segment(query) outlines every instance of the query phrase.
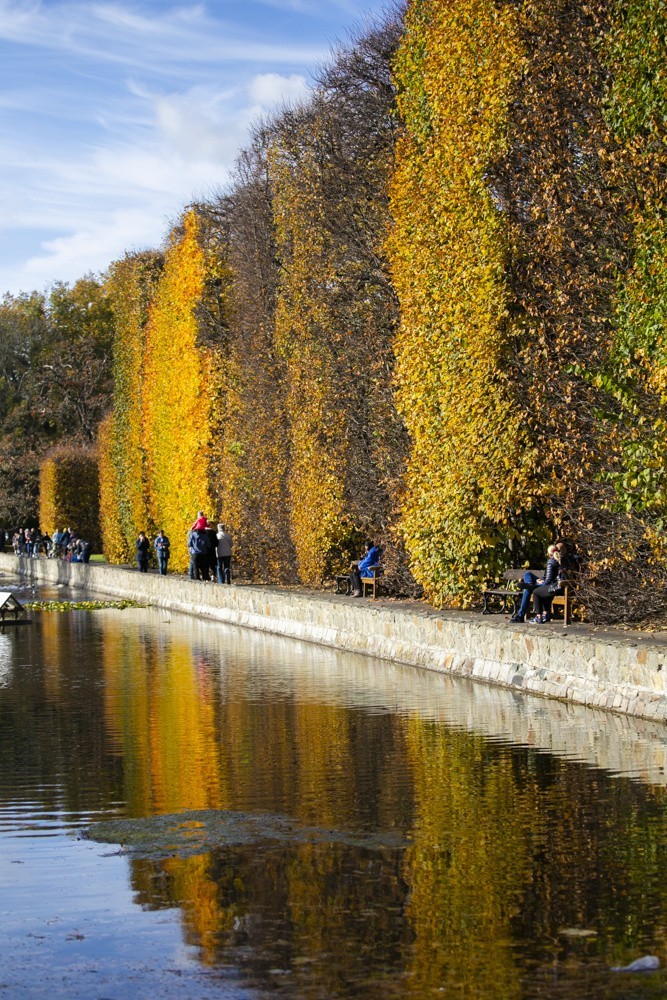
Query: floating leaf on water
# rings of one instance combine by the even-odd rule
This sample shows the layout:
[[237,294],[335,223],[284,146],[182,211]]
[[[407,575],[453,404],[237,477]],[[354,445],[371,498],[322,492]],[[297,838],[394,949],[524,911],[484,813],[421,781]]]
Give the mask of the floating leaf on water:
[[173,856],[190,856],[226,847],[264,843],[311,844],[337,843],[374,850],[386,848],[399,849],[408,845],[405,839],[396,831],[376,831],[369,833],[339,830],[302,825],[297,821],[284,815],[246,813],[230,811],[202,810],[176,814],[162,815],[138,819],[120,819],[97,823],[90,827],[86,834],[89,839],[105,843],[121,843],[135,856],[157,860]]

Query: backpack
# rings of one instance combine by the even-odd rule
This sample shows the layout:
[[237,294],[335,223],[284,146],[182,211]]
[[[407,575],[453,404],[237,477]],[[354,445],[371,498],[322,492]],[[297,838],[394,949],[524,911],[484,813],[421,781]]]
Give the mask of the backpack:
[[209,540],[205,531],[195,531],[192,543],[192,550],[195,555],[204,555],[208,553],[209,549]]

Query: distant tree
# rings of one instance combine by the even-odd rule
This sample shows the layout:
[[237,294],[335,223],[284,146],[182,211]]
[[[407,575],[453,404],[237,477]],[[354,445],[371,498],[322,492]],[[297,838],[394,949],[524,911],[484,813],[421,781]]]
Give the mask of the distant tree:
[[113,340],[113,315],[104,285],[89,275],[71,286],[57,283],[46,296],[36,292],[16,296],[6,295],[0,306],[0,519],[8,523],[36,521],[39,466],[46,451],[60,441],[89,444],[94,440],[97,426],[111,401],[111,352]]
[[34,414],[51,422],[57,435],[88,442],[93,442],[100,421],[109,405],[111,389],[111,363],[114,331],[112,306],[106,287],[89,276],[76,282],[72,288],[62,283],[54,285],[47,303],[48,328],[47,335],[38,347],[29,380],[29,392]]

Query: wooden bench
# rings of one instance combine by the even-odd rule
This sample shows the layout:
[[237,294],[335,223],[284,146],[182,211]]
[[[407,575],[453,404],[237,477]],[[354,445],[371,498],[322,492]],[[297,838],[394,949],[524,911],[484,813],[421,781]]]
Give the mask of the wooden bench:
[[[572,619],[572,611],[575,594],[575,588],[572,582],[562,582],[562,589],[563,593],[554,595],[552,599],[552,608],[557,605],[563,607],[563,623],[565,626],[569,625]],[[583,622],[583,614],[581,619]]]
[[[378,564],[369,567],[369,570],[373,570],[374,576],[365,576],[361,578],[362,593],[363,597],[367,597],[369,592],[372,599],[376,599],[377,595],[377,591],[378,577],[382,575],[383,571],[383,567]],[[351,595],[352,591],[352,586],[350,574],[336,575],[336,582],[335,593],[340,594]]]
[[368,569],[373,571],[374,575],[370,576],[361,577],[362,591],[363,597],[368,597],[367,590],[370,591],[371,597],[374,601],[377,597],[378,579],[383,573],[382,565],[371,565]]
[[[503,578],[508,586],[489,589],[484,592],[483,597],[484,604],[482,614],[508,613],[508,605],[512,605],[510,613],[514,614],[518,612],[524,590],[518,587],[526,572],[532,572],[537,579],[543,578],[544,569],[527,569],[509,569],[504,571]],[[574,583],[565,580],[562,584],[562,593],[554,595],[552,599],[552,608],[556,606],[563,607],[563,623],[566,627],[572,621],[572,609],[575,592]],[[490,605],[495,602],[501,606],[496,612]]]

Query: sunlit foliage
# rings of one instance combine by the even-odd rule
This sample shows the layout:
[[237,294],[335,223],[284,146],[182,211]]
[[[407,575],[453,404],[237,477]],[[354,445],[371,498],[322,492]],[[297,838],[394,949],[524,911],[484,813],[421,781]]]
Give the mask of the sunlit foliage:
[[420,0],[409,7],[405,38],[396,64],[400,108],[405,124],[391,193],[395,224],[389,243],[394,279],[401,305],[402,325],[396,342],[398,402],[412,439],[402,526],[415,575],[432,601],[469,601],[481,584],[508,563],[508,543],[517,537],[518,512],[531,504],[528,449],[506,364],[518,321],[511,315],[507,277],[508,225],[487,182],[490,165],[508,148],[508,105],[525,60],[515,7],[477,0],[454,4]]
[[143,428],[143,404],[145,369],[145,332],[149,304],[161,271],[162,256],[153,252],[125,257],[112,266],[108,280],[109,294],[113,309],[115,330],[113,364],[114,387],[112,411],[99,428],[101,515],[105,555],[110,562],[129,562],[133,560],[135,541],[139,531],[147,531],[150,526],[147,504],[146,455]]
[[199,348],[196,309],[203,296],[205,277],[205,257],[198,241],[198,220],[192,209],[185,217],[182,232],[174,232],[151,306],[147,325],[143,371],[143,440],[146,458],[146,489],[150,522],[157,528],[163,528],[172,541],[171,565],[177,570],[185,569],[188,562],[186,536],[199,508],[213,514],[209,481],[211,435],[211,384],[212,358],[209,351]]
[[272,192],[268,176],[267,149],[270,133],[261,126],[237,163],[233,192],[212,207],[232,277],[224,346],[217,370],[218,386],[214,408],[214,466],[217,471],[212,487],[224,520],[233,529],[236,570],[252,580],[291,583],[296,581],[296,564],[290,528],[289,478],[290,468],[289,431],[285,402],[287,387],[285,362],[275,348],[274,335],[278,260],[275,242]]
[[665,423],[663,379],[666,143],[665,138],[664,9],[653,2],[583,4],[576,0],[501,6],[473,2],[454,5],[412,0],[397,66],[400,108],[406,121],[392,194],[396,225],[389,243],[403,322],[397,341],[399,403],[411,433],[412,445],[402,526],[416,575],[436,603],[474,601],[482,583],[511,561],[518,565],[558,533],[570,536],[585,558],[585,578],[579,590],[598,618],[643,614],[664,604]]

